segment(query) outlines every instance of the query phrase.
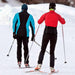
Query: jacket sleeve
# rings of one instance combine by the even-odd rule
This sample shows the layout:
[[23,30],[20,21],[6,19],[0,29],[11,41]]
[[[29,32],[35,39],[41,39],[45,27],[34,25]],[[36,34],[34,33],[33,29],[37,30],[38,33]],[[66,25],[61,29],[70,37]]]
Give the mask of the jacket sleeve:
[[13,19],[13,24],[12,29],[13,27],[13,32],[16,32],[16,26],[18,21],[17,16],[17,14],[16,14]]
[[58,20],[59,20],[61,24],[65,24],[66,23],[64,18],[62,18],[59,14],[58,16]]
[[41,24],[45,19],[46,13],[42,15],[38,21],[38,24]]
[[35,35],[35,24],[34,19],[32,15],[30,15],[31,19],[30,22],[30,26],[32,31],[32,35]]

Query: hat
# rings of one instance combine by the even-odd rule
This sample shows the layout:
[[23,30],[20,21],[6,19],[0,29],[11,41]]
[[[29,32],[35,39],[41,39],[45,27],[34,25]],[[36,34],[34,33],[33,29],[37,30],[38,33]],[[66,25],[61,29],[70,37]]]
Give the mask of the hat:
[[23,4],[22,6],[22,10],[27,10],[28,8],[27,4]]
[[56,4],[54,3],[50,3],[49,8],[50,10],[51,8],[55,10]]

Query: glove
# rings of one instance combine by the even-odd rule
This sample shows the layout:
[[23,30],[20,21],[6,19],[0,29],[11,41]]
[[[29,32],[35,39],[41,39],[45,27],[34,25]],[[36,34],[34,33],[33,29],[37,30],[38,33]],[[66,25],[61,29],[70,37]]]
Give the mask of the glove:
[[16,39],[17,39],[17,34],[16,36],[15,32],[13,32],[13,38]]
[[27,37],[27,42],[29,42],[29,37]]
[[35,35],[32,35],[31,41],[35,41],[35,37],[34,39]]

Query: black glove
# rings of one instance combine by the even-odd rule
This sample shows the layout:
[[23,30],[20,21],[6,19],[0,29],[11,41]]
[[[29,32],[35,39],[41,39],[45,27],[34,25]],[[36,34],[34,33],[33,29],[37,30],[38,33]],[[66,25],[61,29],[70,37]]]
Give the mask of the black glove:
[[15,32],[13,32],[13,38],[16,39],[17,39],[17,34],[16,36]]
[[27,37],[27,42],[29,42],[29,37]]
[[32,35],[31,41],[35,41],[35,37],[34,39],[35,35]]

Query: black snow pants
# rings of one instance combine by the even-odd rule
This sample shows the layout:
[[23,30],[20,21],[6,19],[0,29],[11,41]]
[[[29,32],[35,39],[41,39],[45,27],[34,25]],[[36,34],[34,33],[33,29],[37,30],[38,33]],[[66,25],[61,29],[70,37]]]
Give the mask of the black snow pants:
[[[24,48],[24,63],[27,64],[29,63],[29,60],[28,51],[29,53],[28,48],[28,40],[30,39],[25,37],[19,36],[17,38],[17,61],[20,62],[22,61],[22,42],[24,47],[23,50]],[[27,56],[28,56],[28,57],[27,58]]]
[[50,67],[54,67],[55,63],[55,57],[54,53],[57,40],[57,33],[55,34],[49,33],[45,33],[46,32],[46,28],[44,33],[43,37],[42,42],[41,50],[39,55],[38,64],[42,64],[43,59],[44,57],[44,53],[45,53],[48,42],[50,41]]

